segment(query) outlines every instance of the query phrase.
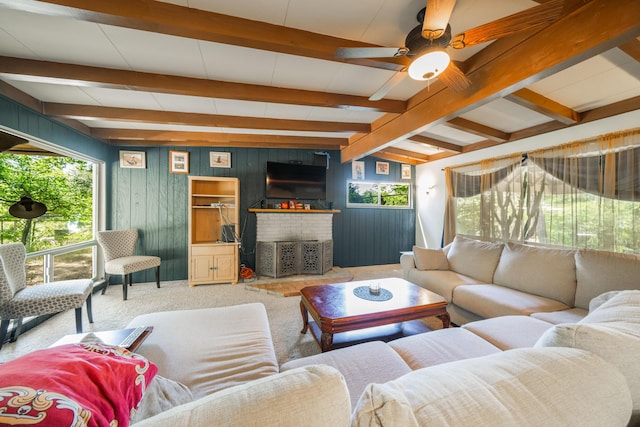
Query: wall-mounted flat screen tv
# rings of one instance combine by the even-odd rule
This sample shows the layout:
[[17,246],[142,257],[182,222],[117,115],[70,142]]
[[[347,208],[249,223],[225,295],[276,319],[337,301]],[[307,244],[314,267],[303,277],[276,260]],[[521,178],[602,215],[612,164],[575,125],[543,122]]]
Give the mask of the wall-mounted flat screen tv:
[[326,182],[327,170],[325,166],[290,163],[267,162],[266,183],[266,198],[290,199],[326,200]]

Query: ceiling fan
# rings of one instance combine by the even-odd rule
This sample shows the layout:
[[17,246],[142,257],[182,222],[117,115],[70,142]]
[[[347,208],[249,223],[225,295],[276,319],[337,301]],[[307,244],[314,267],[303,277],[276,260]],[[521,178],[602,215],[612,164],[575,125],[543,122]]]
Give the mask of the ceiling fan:
[[416,18],[420,23],[407,34],[404,47],[347,47],[336,49],[335,58],[351,59],[368,58],[387,58],[407,56],[413,59],[409,67],[396,73],[377,91],[368,99],[373,100],[382,99],[390,89],[402,80],[407,75],[416,80],[430,80],[437,77],[454,91],[461,91],[468,87],[470,82],[463,72],[449,57],[446,48],[461,49],[549,24],[559,18],[563,10],[564,0],[551,0],[536,6],[452,36],[449,21],[457,0],[427,0],[426,7],[419,11]]

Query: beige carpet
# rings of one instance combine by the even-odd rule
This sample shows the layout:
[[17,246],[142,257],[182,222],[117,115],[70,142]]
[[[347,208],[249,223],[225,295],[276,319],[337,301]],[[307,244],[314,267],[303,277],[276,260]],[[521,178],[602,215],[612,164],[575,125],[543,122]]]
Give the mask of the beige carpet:
[[[242,283],[235,285],[205,285],[189,287],[186,281],[161,282],[161,288],[157,289],[154,282],[135,284],[129,289],[128,301],[123,301],[121,289],[116,286],[111,287],[105,295],[93,294],[93,310],[94,324],[89,325],[83,312],[85,331],[99,331],[123,328],[137,315],[151,312],[225,306],[254,302],[262,302],[266,308],[277,358],[280,364],[289,360],[320,353],[319,348],[309,333],[304,335],[300,334],[302,323],[299,306],[299,298],[295,297],[286,298]],[[0,362],[5,362],[36,349],[47,347],[65,335],[75,333],[74,311],[71,310],[60,314],[33,329],[22,334],[17,342],[5,344],[0,351]],[[346,273],[352,276],[354,280],[364,280],[383,277],[402,277],[399,263],[394,265],[350,268],[341,269]],[[434,317],[425,320],[429,327],[436,328],[432,325]],[[310,276],[309,280],[314,280],[319,277]]]
[[272,293],[287,297],[296,296],[300,295],[300,291],[303,287],[345,282],[351,281],[353,277],[349,272],[337,267],[335,267],[323,275],[301,275],[278,278],[269,278],[267,277],[255,279],[244,282],[245,287],[257,290],[263,290],[268,293]]

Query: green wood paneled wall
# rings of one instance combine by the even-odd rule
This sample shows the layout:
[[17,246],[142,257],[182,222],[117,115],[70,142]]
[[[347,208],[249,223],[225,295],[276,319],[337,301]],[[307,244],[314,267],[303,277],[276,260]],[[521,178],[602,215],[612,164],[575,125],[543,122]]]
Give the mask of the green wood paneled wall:
[[[241,218],[242,242],[241,261],[254,269],[256,225],[255,215],[247,212],[248,207],[259,207],[265,195],[265,174],[267,161],[312,163],[314,159],[313,151],[293,149],[258,149],[207,147],[127,147],[127,150],[137,150],[146,152],[146,169],[119,168],[118,149],[91,138],[7,98],[0,95],[0,124],[97,159],[104,160],[106,165],[107,229],[138,228],[141,234],[136,252],[162,256],[161,280],[178,280],[187,278],[187,175],[169,173],[169,150],[174,149],[190,152],[190,174],[200,176],[232,176],[241,179]],[[415,209],[388,209],[346,208],[346,180],[351,177],[351,164],[341,164],[339,151],[331,151],[327,185],[327,205],[330,200],[341,213],[333,216],[334,252],[334,264],[343,267],[397,263],[400,251],[412,249],[415,233]],[[368,181],[401,181],[401,164],[390,162],[389,175],[375,175],[375,158],[365,158],[365,174]],[[231,152],[232,168],[210,168],[208,153],[212,151]],[[153,271],[135,275],[134,281],[153,281]],[[280,200],[267,200],[268,204]]]
[[[131,147],[127,149],[145,151],[147,163],[146,169],[122,169],[116,160],[110,165],[112,181],[111,226],[115,228],[135,227],[141,230],[141,243],[146,253],[162,257],[162,280],[178,280],[187,278],[187,192],[188,182],[187,175],[169,173],[169,150],[174,149],[190,152],[190,175],[236,177],[240,179],[241,208],[240,212],[242,236],[241,262],[254,269],[255,263],[256,216],[246,210],[250,207],[260,207],[261,201],[271,204],[281,200],[265,200],[265,174],[267,161],[299,161],[310,165],[314,160],[313,150],[264,149],[193,147]],[[400,250],[411,250],[415,233],[415,211],[411,209],[388,209],[346,208],[346,180],[351,177],[351,164],[340,164],[340,153],[332,150],[327,185],[327,200],[322,207],[331,201],[342,212],[333,216],[334,242],[334,265],[343,267],[395,263],[399,262]],[[401,164],[390,162],[390,175],[375,175],[375,158],[365,160],[367,180],[401,181]],[[210,151],[231,152],[232,168],[212,168],[209,164]],[[143,280],[154,280],[149,271]],[[319,201],[309,201],[314,206]]]
[[13,129],[43,140],[80,153],[102,160],[106,160],[113,151],[112,147],[58,122],[54,121],[43,115],[10,99],[0,95],[0,125]]

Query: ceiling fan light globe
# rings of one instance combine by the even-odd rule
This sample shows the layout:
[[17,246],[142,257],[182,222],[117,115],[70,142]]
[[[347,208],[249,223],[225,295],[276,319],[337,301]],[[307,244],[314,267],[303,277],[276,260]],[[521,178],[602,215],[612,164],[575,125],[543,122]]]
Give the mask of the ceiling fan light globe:
[[439,50],[433,50],[424,54],[413,61],[409,67],[408,73],[411,78],[415,80],[429,80],[436,77],[447,68],[450,62],[450,57],[445,51]]

